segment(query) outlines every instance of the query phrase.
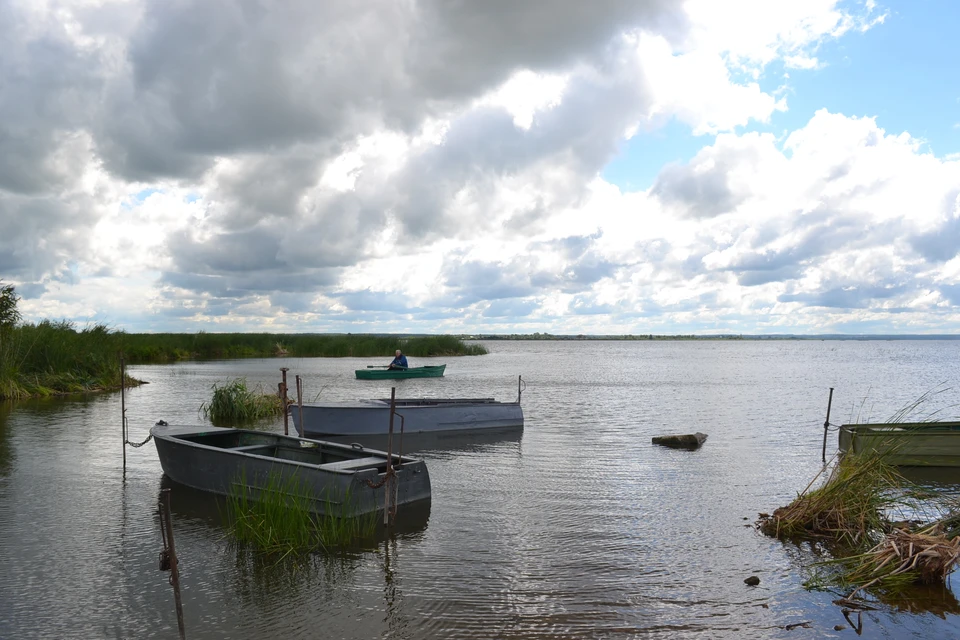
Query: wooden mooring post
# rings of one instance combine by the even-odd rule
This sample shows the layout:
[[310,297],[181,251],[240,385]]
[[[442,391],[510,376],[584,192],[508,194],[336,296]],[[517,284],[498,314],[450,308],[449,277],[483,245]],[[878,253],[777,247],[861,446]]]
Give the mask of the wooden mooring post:
[[125,476],[126,466],[126,447],[128,439],[127,426],[127,420],[125,411],[125,361],[124,356],[121,352],[120,357],[120,370],[121,392],[121,413],[122,435],[123,465],[123,473]]
[[[284,425],[284,435],[289,435],[288,424],[288,402],[287,379],[287,371],[290,370],[286,367],[282,367],[280,370],[282,374],[282,381],[279,385],[279,394],[283,409],[284,417],[283,415]],[[302,413],[301,415],[301,422],[302,420]]]
[[169,581],[173,587],[180,640],[185,640],[185,632],[182,606],[179,583],[178,557],[176,553],[170,508],[170,488],[161,489],[161,500],[159,505],[161,530],[164,547],[160,555],[160,570],[165,571],[169,570],[171,573]]
[[824,431],[822,453],[822,460],[825,465],[826,463],[825,452],[828,433],[830,413],[834,388],[830,387],[829,392],[828,404],[824,426]]
[[391,392],[389,421],[387,447],[388,460],[385,477],[384,488],[385,492],[384,497],[384,519],[383,523],[386,527],[391,524],[395,513],[395,507],[391,505],[394,492],[393,485],[396,481],[393,468],[393,454],[392,445],[394,426],[394,418],[396,411],[396,388],[392,387]]
[[306,428],[305,417],[303,411],[302,392],[303,394],[303,382],[301,377],[298,373],[295,378],[297,395],[297,400],[299,419],[301,424],[300,433],[300,437],[306,437]]

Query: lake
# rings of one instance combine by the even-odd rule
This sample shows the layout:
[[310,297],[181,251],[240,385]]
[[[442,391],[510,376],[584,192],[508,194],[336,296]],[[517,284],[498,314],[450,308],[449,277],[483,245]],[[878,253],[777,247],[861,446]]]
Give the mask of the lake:
[[[393,385],[399,397],[517,397],[517,376],[523,375],[525,427],[522,433],[431,442],[415,454],[426,459],[434,492],[429,508],[401,513],[397,531],[368,549],[283,561],[236,549],[227,539],[215,499],[164,480],[153,443],[127,450],[126,473],[122,468],[120,393],[0,405],[0,638],[177,638],[177,622],[169,574],[157,570],[161,539],[156,506],[161,489],[170,486],[187,638],[734,638],[853,637],[832,593],[803,589],[811,550],[762,536],[753,526],[759,514],[789,503],[818,474],[829,387],[835,387],[831,423],[886,419],[933,389],[955,386],[960,341],[760,340],[756,341],[489,341],[486,357],[410,358],[412,366],[447,363],[444,378],[384,382],[354,380],[353,370],[391,359],[263,359],[130,367],[130,374],[149,383],[125,393],[130,440],[140,442],[154,423],[199,424],[213,385],[241,377],[275,392],[282,366],[289,367],[289,388],[302,375],[305,401],[389,397]],[[960,636],[957,602],[951,590],[937,590],[863,615],[864,638],[940,638]],[[700,451],[679,451],[651,445],[653,435],[697,432],[710,436]],[[955,418],[956,390],[935,394],[921,408]],[[280,419],[257,427],[283,432]],[[828,455],[836,449],[836,432],[830,432]],[[761,579],[754,588],[743,583],[753,574]],[[812,629],[786,627],[807,622]]]

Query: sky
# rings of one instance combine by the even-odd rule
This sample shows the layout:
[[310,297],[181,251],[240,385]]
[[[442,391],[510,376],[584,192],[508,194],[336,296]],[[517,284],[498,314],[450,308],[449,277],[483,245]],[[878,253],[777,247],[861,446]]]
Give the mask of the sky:
[[960,5],[952,0],[524,0],[288,0],[0,0],[0,282],[15,285],[25,322],[54,319],[133,332],[250,332],[656,334],[950,334],[960,330],[960,77],[954,41]]

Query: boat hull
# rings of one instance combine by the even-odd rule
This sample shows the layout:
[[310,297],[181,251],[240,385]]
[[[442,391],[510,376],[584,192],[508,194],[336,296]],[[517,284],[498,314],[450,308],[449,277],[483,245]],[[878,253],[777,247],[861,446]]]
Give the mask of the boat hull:
[[[461,399],[441,400],[423,399],[419,400],[397,400],[394,427],[394,432],[426,433],[468,432],[494,430],[522,429],[524,423],[523,412],[519,403],[513,402],[509,403],[497,402],[491,399]],[[367,400],[350,403],[312,403],[303,405],[303,420],[298,406],[291,405],[291,414],[296,431],[305,437],[355,435],[380,435],[388,433],[390,421],[390,400]]]
[[[208,427],[181,427],[158,425],[151,430],[164,473],[173,481],[200,490],[230,496],[245,487],[248,496],[257,500],[267,491],[275,491],[277,486],[291,486],[310,500],[311,510],[319,514],[360,515],[383,509],[385,492],[382,485],[389,457],[385,452],[342,444],[315,441],[254,431]],[[396,504],[401,505],[430,499],[429,475],[424,461],[393,455],[392,459],[397,481]]]
[[927,423],[890,423],[842,425],[839,429],[839,448],[842,453],[854,453],[873,452],[883,455],[884,459],[891,464],[899,466],[938,467],[960,467],[960,422],[929,422]]
[[438,377],[443,376],[446,365],[438,365],[434,366],[414,367],[406,369],[363,369],[355,370],[356,379],[373,380],[417,378]]

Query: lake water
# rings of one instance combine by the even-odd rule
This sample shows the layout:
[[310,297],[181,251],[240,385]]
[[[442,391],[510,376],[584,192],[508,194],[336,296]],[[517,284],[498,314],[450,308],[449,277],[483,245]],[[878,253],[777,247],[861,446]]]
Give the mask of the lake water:
[[[280,562],[230,546],[214,499],[164,480],[153,443],[127,450],[126,474],[122,470],[120,393],[0,406],[0,638],[176,638],[177,626],[172,589],[156,560],[162,545],[156,510],[161,488],[171,487],[187,638],[734,638],[853,637],[832,594],[802,588],[810,551],[760,535],[753,526],[758,514],[788,504],[818,473],[828,389],[835,386],[831,423],[885,419],[939,385],[955,385],[960,341],[906,341],[685,341],[487,342],[487,356],[434,359],[448,366],[442,379],[376,382],[354,380],[353,370],[390,359],[268,359],[132,367],[131,375],[150,382],[125,394],[131,441],[142,441],[155,421],[197,425],[213,384],[245,376],[249,385],[275,391],[282,366],[303,377],[305,400],[388,397],[394,384],[400,397],[516,397],[518,375],[523,374],[525,427],[521,434],[428,443],[416,455],[426,458],[434,492],[429,508],[402,514],[399,530],[368,550]],[[937,590],[863,616],[864,638],[960,638],[958,607],[952,591]],[[651,436],[697,431],[710,435],[700,451],[677,451],[651,445]],[[935,396],[922,407],[955,416],[955,390]],[[755,588],[743,584],[753,574],[762,580]],[[282,420],[260,427],[282,432]],[[836,434],[831,431],[827,453],[836,449]],[[812,629],[785,628],[806,621]]]

